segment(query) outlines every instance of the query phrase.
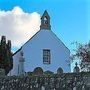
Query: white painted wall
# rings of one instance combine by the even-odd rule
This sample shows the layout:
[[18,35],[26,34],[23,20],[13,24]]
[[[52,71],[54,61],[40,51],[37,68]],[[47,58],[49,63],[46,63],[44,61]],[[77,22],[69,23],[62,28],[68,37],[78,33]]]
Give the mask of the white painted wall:
[[[32,71],[37,67],[42,67],[42,68],[44,71],[49,70],[54,71],[52,72],[56,72],[59,67],[63,68],[64,72],[70,72],[70,65],[69,67],[66,61],[69,60],[70,52],[65,46],[57,37],[51,30],[40,30],[32,39],[22,46],[22,50],[24,54],[23,58],[24,57],[25,58],[24,67],[26,72],[31,71]],[[51,51],[51,64],[47,65],[48,64],[43,64],[43,49],[50,49]],[[18,73],[18,63],[19,59],[20,51],[13,56],[14,61],[12,62],[14,62],[14,66],[12,72],[11,70],[11,75],[17,75]]]
[[20,73],[18,72],[19,62],[20,52],[16,53],[13,57],[13,68],[9,73],[8,75],[10,76],[13,75],[18,75]]

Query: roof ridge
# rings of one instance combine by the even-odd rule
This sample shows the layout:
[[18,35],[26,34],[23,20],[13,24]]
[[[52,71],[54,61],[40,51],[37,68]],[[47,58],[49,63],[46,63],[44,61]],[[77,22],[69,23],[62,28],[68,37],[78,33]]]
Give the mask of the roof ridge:
[[13,55],[14,55],[22,49],[22,47],[32,39],[34,38],[35,35],[36,37],[36,33],[37,34],[42,30],[40,30],[37,32],[28,40],[20,47],[21,48],[17,50]]

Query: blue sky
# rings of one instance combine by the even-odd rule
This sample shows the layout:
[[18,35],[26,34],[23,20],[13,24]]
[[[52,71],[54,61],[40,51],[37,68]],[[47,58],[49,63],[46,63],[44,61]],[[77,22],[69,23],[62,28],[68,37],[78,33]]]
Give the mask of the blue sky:
[[[52,30],[65,44],[72,52],[72,48],[74,48],[71,44],[71,43],[76,41],[81,43],[85,43],[89,41],[90,39],[90,1],[88,0],[0,0],[0,9],[2,10],[6,10],[6,11],[10,10],[14,7],[17,6],[21,7],[24,11],[29,13],[36,12],[40,13],[42,15],[45,9],[46,10],[47,10],[51,18],[51,24]],[[13,49],[15,49],[14,47]]]
[[11,0],[13,1],[9,0],[0,0],[0,9],[3,10],[11,10],[13,7],[18,6],[22,8],[25,12],[30,12],[30,13],[35,11],[41,14],[42,15],[45,9],[47,10],[50,15],[51,19],[51,23],[52,29],[57,35],[67,46],[68,47],[70,48],[71,47],[70,43],[76,41],[83,43],[83,42],[87,42],[89,40],[90,26],[89,28],[90,22],[90,20],[88,20],[90,15],[89,8],[90,8],[89,5],[90,7],[90,2],[85,0],[37,0],[39,1],[33,0]]

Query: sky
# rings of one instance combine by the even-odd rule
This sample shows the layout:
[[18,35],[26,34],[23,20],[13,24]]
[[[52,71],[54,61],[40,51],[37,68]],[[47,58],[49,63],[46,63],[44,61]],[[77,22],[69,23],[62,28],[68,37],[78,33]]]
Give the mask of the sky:
[[14,52],[18,49],[32,36],[39,30],[40,23],[40,18],[44,11],[45,10],[47,10],[51,18],[51,28],[52,30],[63,42],[70,50],[72,53],[73,48],[76,48],[70,43],[76,42],[76,41],[80,43],[85,43],[89,41],[90,39],[90,0],[0,0],[0,36],[5,35],[7,38],[8,39],[12,40],[12,51]]

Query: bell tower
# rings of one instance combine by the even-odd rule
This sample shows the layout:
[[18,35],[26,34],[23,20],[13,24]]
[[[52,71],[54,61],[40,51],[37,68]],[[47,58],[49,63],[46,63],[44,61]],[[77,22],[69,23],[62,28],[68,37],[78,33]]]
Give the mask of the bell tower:
[[43,29],[47,30],[51,30],[50,19],[50,17],[47,11],[45,9],[44,13],[41,18],[41,23],[40,30]]

